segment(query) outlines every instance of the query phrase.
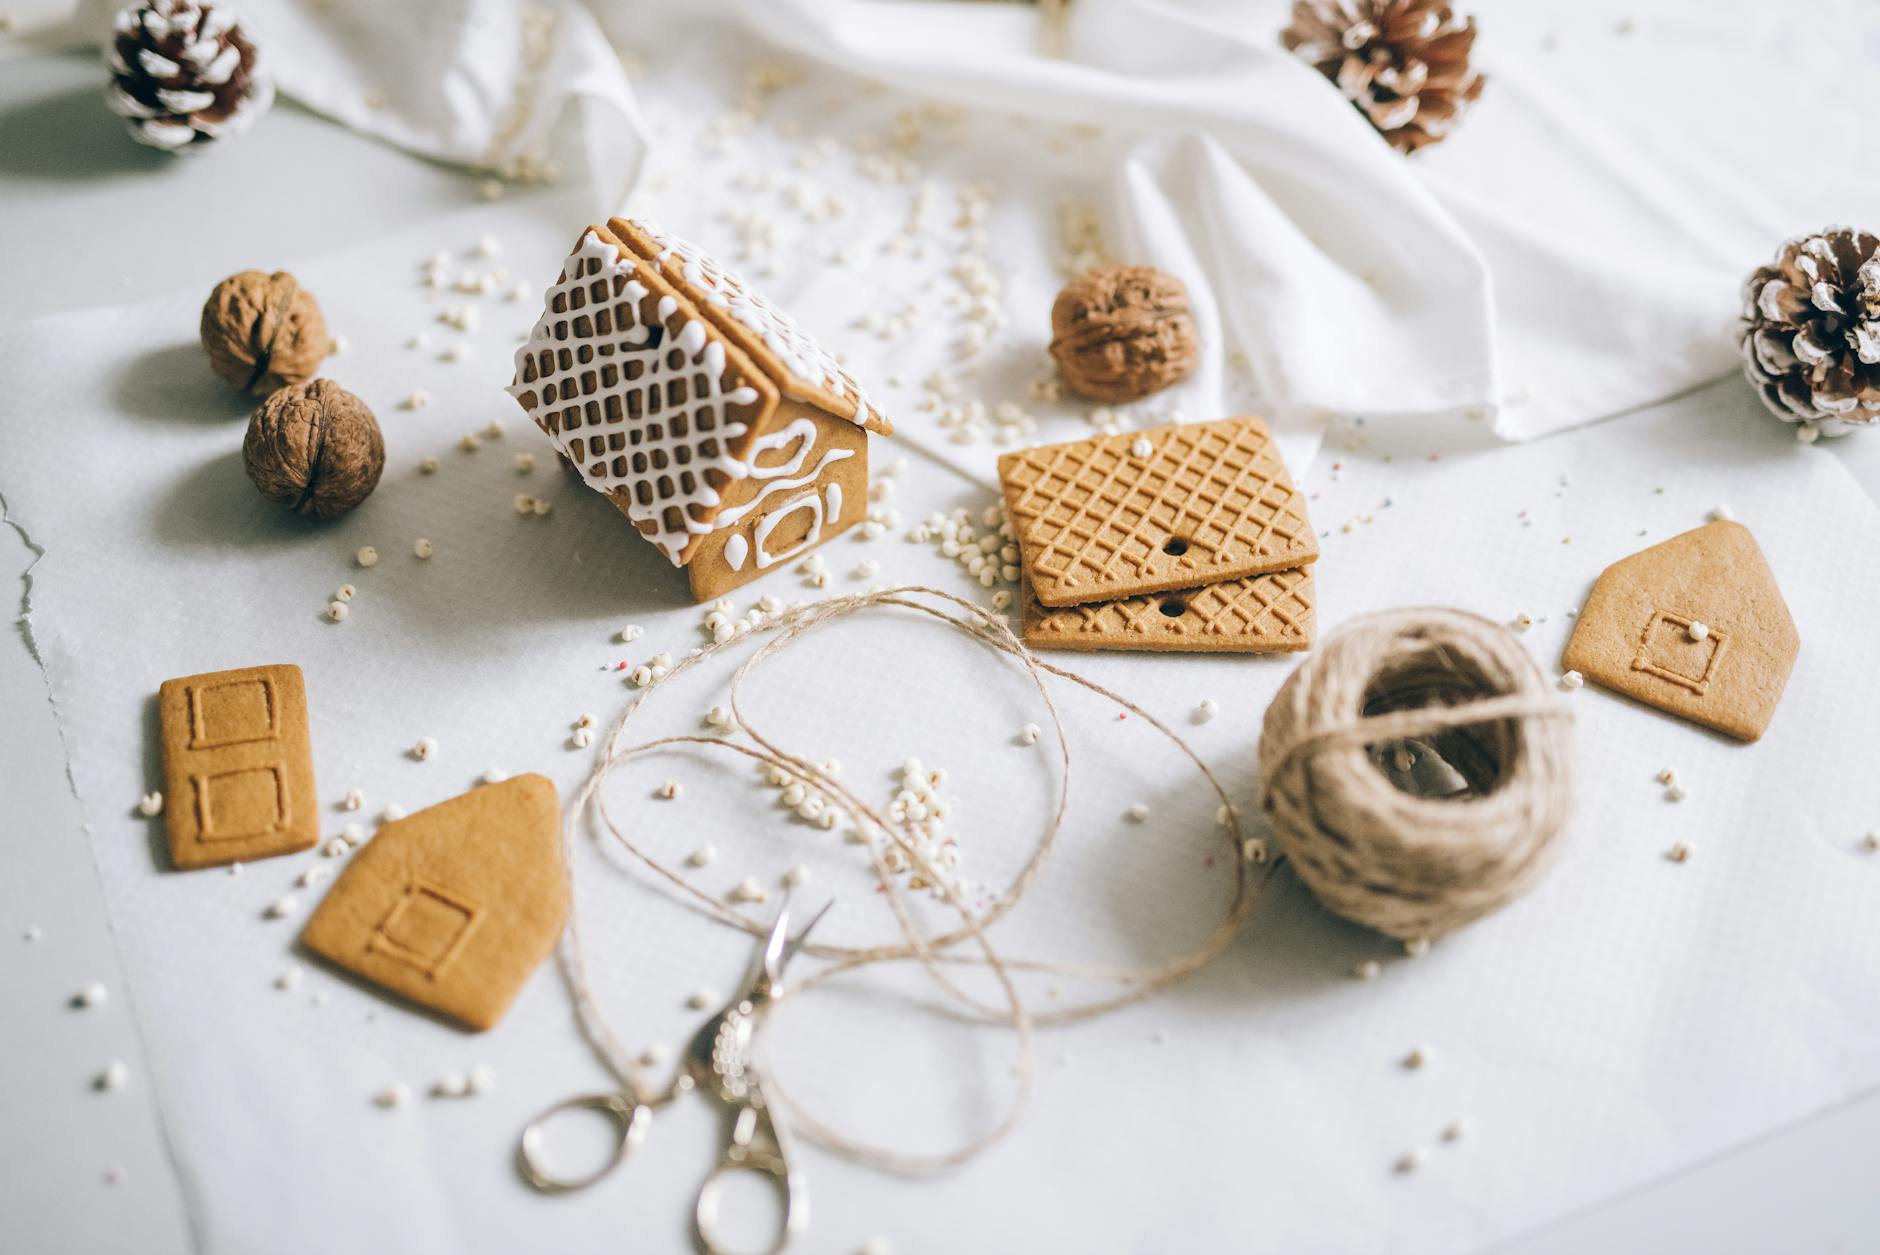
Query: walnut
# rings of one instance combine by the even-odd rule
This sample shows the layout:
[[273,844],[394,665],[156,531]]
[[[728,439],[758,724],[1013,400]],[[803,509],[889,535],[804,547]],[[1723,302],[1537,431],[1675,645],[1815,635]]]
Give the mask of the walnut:
[[290,273],[245,271],[220,281],[204,306],[200,326],[201,340],[216,374],[235,387],[264,396],[284,386],[311,378],[333,346],[318,306],[311,294],[304,291]]
[[374,490],[384,467],[384,446],[379,424],[365,402],[328,379],[281,388],[268,397],[253,415],[242,447],[247,474],[264,496],[301,514],[318,519],[335,518],[353,509]]
[[1095,269],[1071,281],[1058,295],[1052,309],[1053,339],[1049,348],[1069,389],[1093,400],[1116,403],[1135,401],[1180,380],[1192,370],[1198,353],[1197,335],[1184,286],[1179,279],[1149,267],[1116,265]]

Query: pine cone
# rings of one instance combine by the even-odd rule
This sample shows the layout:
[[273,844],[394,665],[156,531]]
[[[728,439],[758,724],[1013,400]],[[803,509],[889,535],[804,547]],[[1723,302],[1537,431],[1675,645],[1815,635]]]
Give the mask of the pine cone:
[[106,99],[112,110],[122,116],[132,137],[145,145],[184,153],[246,129],[273,101],[273,85],[259,67],[257,52],[228,7],[203,0],[148,0],[118,13],[105,56],[116,80]]
[[1480,95],[1485,79],[1468,66],[1476,31],[1473,18],[1460,18],[1441,0],[1295,0],[1291,25],[1281,33],[1281,43],[1333,81],[1393,147],[1407,153],[1444,139],[1466,109]]
[[1801,434],[1839,435],[1880,418],[1880,256],[1880,237],[1854,229],[1831,227],[1819,233],[1790,240],[1780,247],[1772,264],[1758,268],[1744,283],[1744,325],[1739,336],[1747,375],[1770,410],[1785,421],[1808,424]]

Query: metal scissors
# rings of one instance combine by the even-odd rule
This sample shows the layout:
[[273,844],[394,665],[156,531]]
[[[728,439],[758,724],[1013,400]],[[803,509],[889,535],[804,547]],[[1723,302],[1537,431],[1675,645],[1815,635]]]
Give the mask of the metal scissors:
[[[834,902],[827,903],[793,939],[788,936],[789,904],[786,897],[739,993],[697,1031],[686,1050],[679,1074],[665,1094],[646,1099],[624,1077],[621,1090],[571,1097],[543,1111],[523,1129],[518,1148],[518,1168],[531,1187],[555,1195],[585,1189],[605,1177],[644,1137],[655,1110],[696,1087],[717,1100],[729,1113],[727,1136],[719,1162],[700,1186],[695,1207],[695,1227],[699,1246],[710,1255],[733,1255],[719,1240],[718,1222],[721,1185],[729,1173],[746,1170],[767,1176],[782,1193],[784,1208],[781,1228],[764,1255],[777,1255],[808,1223],[808,1205],[803,1179],[791,1164],[791,1138],[771,1108],[752,1058],[751,1044],[768,1007],[783,993],[783,969]],[[618,1137],[608,1157],[593,1171],[581,1176],[558,1176],[546,1164],[543,1152],[544,1126],[557,1115],[570,1110],[592,1110],[612,1118]]]

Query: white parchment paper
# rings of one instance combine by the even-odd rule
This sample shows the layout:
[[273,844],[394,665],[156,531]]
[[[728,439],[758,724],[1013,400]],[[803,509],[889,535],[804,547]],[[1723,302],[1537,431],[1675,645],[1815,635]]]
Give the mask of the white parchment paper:
[[[1880,694],[1870,630],[1880,598],[1880,517],[1832,456],[1797,445],[1733,382],[1649,413],[1520,447],[1497,447],[1479,422],[1340,427],[1305,476],[1325,552],[1318,571],[1324,631],[1368,608],[1430,602],[1537,620],[1528,642],[1551,668],[1589,581],[1610,561],[1731,506],[1764,546],[1802,631],[1802,656],[1768,736],[1741,747],[1592,689],[1573,694],[1581,768],[1578,814],[1555,871],[1529,898],[1415,959],[1320,912],[1283,870],[1232,951],[1196,980],[1146,1006],[1041,1039],[1039,1093],[1013,1139],[940,1180],[904,1182],[806,1151],[815,1209],[808,1250],[846,1250],[883,1234],[900,1250],[1457,1249],[1519,1231],[1839,1100],[1880,1080],[1880,1006],[1867,957],[1880,939],[1880,862],[1859,844],[1880,813],[1880,780],[1858,768]],[[337,525],[311,528],[258,498],[239,465],[243,404],[210,376],[194,343],[199,294],[39,321],[1,339],[0,495],[45,556],[32,571],[29,627],[48,674],[155,1074],[155,1090],[207,1251],[687,1249],[691,1193],[715,1154],[709,1110],[677,1104],[617,1177],[575,1199],[538,1198],[512,1175],[513,1136],[536,1108],[605,1079],[578,1041],[557,972],[541,970],[498,1030],[476,1038],[412,1013],[294,951],[297,921],[262,918],[297,879],[319,853],[187,876],[164,870],[160,832],[133,805],[157,780],[151,696],[169,675],[276,660],[306,669],[320,794],[337,833],[346,789],[413,810],[471,787],[486,769],[543,770],[569,789],[589,761],[566,740],[580,712],[611,716],[629,695],[614,667],[702,641],[681,581],[608,505],[563,475],[499,390],[533,305],[480,297],[480,328],[463,336],[434,321],[447,302],[412,281],[424,257],[495,233],[515,275],[548,277],[586,215],[568,205],[548,223],[500,206],[294,268],[350,344],[327,371],[375,406],[391,452],[376,495]],[[965,872],[997,884],[1027,854],[1056,785],[1049,758],[1012,737],[1042,714],[1018,677],[942,632],[883,613],[812,638],[752,682],[751,717],[884,798],[905,754],[948,769]],[[999,938],[1012,956],[1153,961],[1193,944],[1227,898],[1211,804],[1154,736],[1090,700],[1066,698],[1079,763],[1063,851]],[[917,976],[875,974],[785,1008],[773,1047],[780,1073],[803,1104],[861,1134],[934,1149],[985,1126],[1011,1091],[1012,1041],[936,1015]],[[838,941],[885,938],[889,919],[854,846],[789,819],[746,765],[676,754],[622,777],[609,798],[644,841],[674,862],[705,840],[721,852],[697,880],[714,893],[806,863]],[[629,1042],[683,1042],[694,988],[731,988],[749,957],[744,939],[666,902],[618,855],[584,843],[575,869],[602,997]],[[1291,664],[1281,659],[1108,657],[1085,666],[1188,734],[1251,813],[1258,718]],[[910,522],[932,508],[987,505],[992,446],[953,447],[915,410],[874,464],[908,456],[896,503]],[[981,594],[948,559],[893,535],[824,549],[838,589],[865,558],[880,575]],[[370,1098],[393,1080],[418,1090],[481,1061],[496,1067],[495,1092],[386,1112]],[[723,673],[662,695],[648,729],[696,729]],[[776,295],[837,341],[843,297],[785,281]],[[815,595],[784,570],[739,597]],[[321,616],[340,582],[360,590],[344,625]],[[1390,1165],[1409,1146],[1432,1147],[1422,1171],[1398,1176]],[[470,454],[457,441],[495,418],[507,431]],[[517,516],[515,492],[551,497],[549,517]],[[1670,804],[1652,776],[1669,765],[1689,792]],[[1037,982],[1039,1005],[1092,991]],[[1068,410],[1040,434],[1068,438],[1084,428]],[[1222,707],[1210,724],[1186,721],[1203,696]],[[405,752],[423,734],[441,745],[425,764]],[[1350,976],[1366,957],[1385,963],[1375,983]],[[291,993],[272,984],[292,964],[307,970]],[[685,786],[676,802],[650,796],[668,776]],[[1420,1045],[1432,1063],[1412,1073],[1399,1060]],[[351,561],[364,543],[383,555],[371,571]]]

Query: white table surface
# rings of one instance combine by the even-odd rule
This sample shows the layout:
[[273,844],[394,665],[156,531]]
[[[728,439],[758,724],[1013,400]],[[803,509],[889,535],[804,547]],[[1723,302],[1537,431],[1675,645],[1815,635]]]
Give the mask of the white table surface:
[[[88,57],[55,57],[0,62],[0,319],[7,321],[211,284],[225,273],[278,258],[284,236],[296,254],[325,250],[471,203],[477,180],[389,151],[285,106],[275,111],[262,136],[182,167],[122,142],[113,119],[96,103],[98,69]],[[0,1037],[0,1197],[7,1250],[165,1253],[192,1249],[191,1234],[150,1092],[135,1089],[132,1102],[97,1104],[73,1078],[72,1058],[123,1058],[140,1075],[137,1030],[121,999],[81,1016],[66,1005],[72,991],[94,979],[121,991],[111,930],[65,773],[58,732],[25,634],[16,627],[0,652],[0,806],[11,862],[0,882],[0,998],[9,1032]],[[1587,1251],[1871,1250],[1880,1234],[1880,1198],[1868,1181],[1873,1146],[1880,1141],[1880,1095],[1871,1095],[1499,1248],[1528,1255]],[[18,530],[0,536],[6,572],[25,577],[34,555]],[[1844,455],[1871,492],[1880,480],[1880,452],[1850,447]],[[54,416],[9,412],[0,402],[0,422],[56,421]],[[319,169],[347,171],[345,180],[306,177]],[[30,925],[45,932],[37,943],[22,936]]]

